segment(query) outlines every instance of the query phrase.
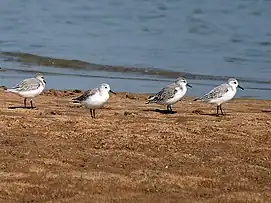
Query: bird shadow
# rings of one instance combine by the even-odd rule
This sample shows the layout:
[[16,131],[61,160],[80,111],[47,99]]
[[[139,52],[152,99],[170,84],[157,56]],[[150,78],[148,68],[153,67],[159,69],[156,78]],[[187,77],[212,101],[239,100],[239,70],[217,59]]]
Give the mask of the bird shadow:
[[220,115],[222,114],[217,115],[216,113],[200,113],[199,115],[211,116],[216,117],[222,117],[226,115]]
[[146,109],[142,111],[153,112],[157,112],[163,114],[174,114],[178,112],[176,111],[170,111],[163,109],[148,109],[146,110]]
[[195,110],[193,111],[192,112],[192,113],[200,115],[210,116],[217,117],[222,117],[227,115],[223,114],[225,115],[220,114],[218,115],[215,113],[206,113],[200,110]]
[[17,106],[10,106],[12,107],[8,107],[8,109],[36,109],[36,107],[31,108],[31,107]]

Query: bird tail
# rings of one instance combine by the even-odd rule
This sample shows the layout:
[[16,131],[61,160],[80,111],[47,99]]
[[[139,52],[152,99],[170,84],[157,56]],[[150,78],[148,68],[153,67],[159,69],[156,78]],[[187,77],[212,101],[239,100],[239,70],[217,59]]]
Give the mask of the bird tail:
[[72,99],[73,103],[80,103],[78,99],[79,98],[74,98]]
[[196,98],[192,101],[196,101],[200,100],[200,98]]
[[154,103],[156,98],[155,96],[149,96],[147,99],[146,104]]
[[9,92],[14,93],[18,93],[18,90],[16,89],[6,89],[5,92],[8,93]]

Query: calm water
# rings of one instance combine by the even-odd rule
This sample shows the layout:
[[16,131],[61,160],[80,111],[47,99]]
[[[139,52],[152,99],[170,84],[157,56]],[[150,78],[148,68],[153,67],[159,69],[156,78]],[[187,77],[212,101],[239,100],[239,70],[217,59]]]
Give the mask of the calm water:
[[[12,86],[25,77],[31,76],[36,71],[45,72],[48,84],[47,88],[66,89],[86,89],[97,86],[99,82],[109,82],[115,91],[148,92],[155,92],[174,78],[174,75],[152,74],[143,74],[146,68],[152,68],[167,72],[176,72],[189,73],[187,77],[194,88],[189,91],[189,95],[197,96],[203,94],[216,84],[222,83],[229,75],[239,78],[246,91],[238,92],[238,97],[253,97],[263,99],[271,99],[271,28],[270,24],[271,16],[271,0],[240,0],[236,1],[214,0],[181,0],[159,0],[155,1],[145,0],[101,0],[97,1],[81,0],[48,0],[44,1],[28,0],[0,0],[0,52],[14,52],[30,53],[39,56],[47,56],[60,59],[71,59],[104,65],[131,67],[131,71],[107,71],[79,68],[70,68],[50,66],[41,66],[39,62],[27,61],[19,62],[15,59],[0,53],[0,62],[2,69],[0,73],[1,85]],[[144,71],[134,71],[132,67],[140,68]]]

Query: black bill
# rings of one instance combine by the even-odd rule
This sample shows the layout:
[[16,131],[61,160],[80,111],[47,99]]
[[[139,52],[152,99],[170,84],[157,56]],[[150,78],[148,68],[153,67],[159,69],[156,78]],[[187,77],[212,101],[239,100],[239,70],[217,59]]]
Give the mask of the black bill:
[[111,90],[109,90],[110,93],[117,94]]
[[243,90],[245,89],[239,85],[237,87]]

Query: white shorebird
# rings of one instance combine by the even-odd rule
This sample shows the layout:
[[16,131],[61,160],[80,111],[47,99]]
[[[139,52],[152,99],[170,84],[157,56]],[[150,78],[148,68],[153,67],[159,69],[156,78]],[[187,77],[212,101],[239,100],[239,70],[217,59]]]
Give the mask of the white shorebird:
[[104,105],[105,103],[109,98],[109,92],[116,94],[116,93],[111,90],[109,85],[105,83],[102,83],[99,88],[95,88],[87,91],[82,95],[74,99],[73,99],[75,103],[80,103],[85,107],[89,109],[90,109],[90,113],[92,118],[95,118],[95,109],[97,109]]
[[26,101],[29,97],[31,106],[32,110],[33,108],[33,104],[32,99],[42,93],[45,87],[46,81],[45,83],[44,77],[43,75],[38,73],[35,78],[31,78],[25,79],[18,84],[16,86],[6,90],[6,92],[10,92],[18,95],[24,98],[24,106],[26,109]]
[[219,110],[220,110],[222,115],[224,115],[224,113],[221,106],[223,103],[227,102],[232,99],[235,95],[237,91],[237,87],[243,90],[245,89],[239,85],[238,81],[234,78],[230,78],[227,83],[224,83],[216,87],[202,97],[198,98],[197,98],[193,101],[197,101],[197,100],[206,102],[208,103],[217,105],[217,115],[219,115]]
[[153,96],[150,96],[148,99],[147,104],[152,103],[154,103],[162,105],[166,105],[169,112],[172,112],[172,105],[176,103],[186,94],[187,90],[187,86],[192,88],[192,86],[188,84],[185,78],[181,77],[179,77],[175,82],[168,85],[162,89],[158,93]]

